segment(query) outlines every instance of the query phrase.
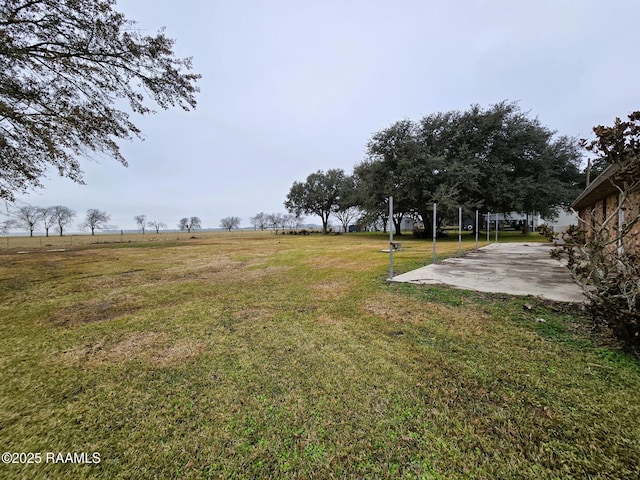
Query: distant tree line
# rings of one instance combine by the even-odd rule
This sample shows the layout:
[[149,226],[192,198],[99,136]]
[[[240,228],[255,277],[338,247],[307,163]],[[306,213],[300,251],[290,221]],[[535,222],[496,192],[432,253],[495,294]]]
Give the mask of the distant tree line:
[[420,222],[430,231],[432,223],[433,202],[438,204],[437,226],[457,215],[458,207],[482,212],[535,212],[547,217],[555,216],[560,208],[567,208],[583,187],[583,176],[580,172],[581,153],[577,140],[564,136],[558,137],[536,119],[532,119],[514,103],[502,102],[485,109],[475,105],[463,112],[453,111],[428,115],[418,121],[402,120],[372,135],[367,145],[365,160],[355,166],[352,174],[346,174],[341,168],[311,173],[304,182],[294,182],[283,205],[294,215],[307,214],[317,215],[322,219],[323,231],[327,233],[329,217],[333,215],[341,222],[344,230],[354,221],[364,228],[386,228],[388,220],[388,196],[394,196],[394,213],[393,224],[398,235],[403,218],[408,217]]
[[296,229],[300,227],[304,219],[298,215],[293,214],[275,213],[269,213],[261,212],[250,218],[250,222],[254,229],[262,231],[272,229],[276,234],[280,231],[288,228],[292,230]]
[[[11,212],[10,219],[5,224],[5,231],[13,227],[21,228],[29,232],[31,237],[41,223],[48,238],[51,227],[57,227],[60,237],[76,215],[76,212],[67,207],[58,205],[44,208],[30,205],[22,205]],[[95,228],[99,220],[92,219],[90,223]],[[88,220],[83,223],[89,225]],[[89,218],[89,211],[86,217]]]
[[[10,210],[8,219],[0,223],[0,233],[5,233],[14,228],[26,230],[32,238],[35,231],[42,227],[48,237],[51,229],[55,228],[61,237],[76,216],[76,212],[69,208],[64,206],[41,207],[29,205],[21,205]],[[90,207],[87,211],[83,221],[77,225],[82,230],[90,230],[92,236],[98,231],[111,230],[117,228],[109,223],[111,216],[104,211]],[[167,229],[167,224],[158,220],[147,221],[147,214],[133,216],[133,220],[144,235],[147,227],[154,229],[158,235],[162,229]],[[190,232],[202,228],[202,220],[196,216],[181,218],[177,225],[178,230]],[[221,220],[221,227],[230,230],[239,227],[241,221],[240,217],[227,217]]]

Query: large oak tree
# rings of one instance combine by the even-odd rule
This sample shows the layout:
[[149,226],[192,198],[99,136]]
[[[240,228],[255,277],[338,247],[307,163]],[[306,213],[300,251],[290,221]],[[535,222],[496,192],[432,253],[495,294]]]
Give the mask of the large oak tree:
[[502,102],[485,109],[475,105],[463,112],[453,111],[424,116],[419,122],[404,119],[373,135],[367,147],[368,159],[356,167],[355,173],[361,180],[360,184],[366,189],[362,194],[364,209],[373,202],[380,208],[383,198],[393,195],[398,214],[411,214],[420,217],[427,228],[431,225],[432,204],[437,201],[439,215],[457,211],[458,206],[489,212],[537,212],[547,216],[553,215],[559,208],[568,206],[580,190],[581,180],[579,165],[581,157],[576,140],[565,137],[558,137],[536,119],[532,119],[512,103]]
[[126,166],[127,162],[121,153],[117,141],[141,136],[141,132],[131,119],[129,113],[150,114],[154,103],[164,109],[174,106],[189,110],[195,107],[198,75],[191,72],[191,58],[177,58],[173,53],[174,40],[166,37],[162,30],[154,35],[146,35],[114,8],[116,0],[3,0],[0,4],[0,172],[0,199],[13,200],[16,194],[42,185],[42,179],[50,168],[62,175],[82,184],[82,173],[79,158],[96,153],[107,154]]
[[305,182],[294,182],[284,203],[285,207],[293,214],[297,216],[303,213],[319,215],[322,221],[323,233],[328,233],[328,222],[329,216],[339,208],[340,193],[345,179],[345,175],[343,169],[331,169],[326,172],[318,171],[309,175]]

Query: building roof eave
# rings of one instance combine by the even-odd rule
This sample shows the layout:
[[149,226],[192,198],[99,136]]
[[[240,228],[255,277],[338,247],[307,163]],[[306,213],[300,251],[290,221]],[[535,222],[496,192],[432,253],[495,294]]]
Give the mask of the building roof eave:
[[620,164],[616,163],[609,166],[581,193],[571,205],[571,206],[576,212],[587,206],[592,205],[598,201],[603,199],[617,192],[618,190],[614,182],[614,175],[620,168]]

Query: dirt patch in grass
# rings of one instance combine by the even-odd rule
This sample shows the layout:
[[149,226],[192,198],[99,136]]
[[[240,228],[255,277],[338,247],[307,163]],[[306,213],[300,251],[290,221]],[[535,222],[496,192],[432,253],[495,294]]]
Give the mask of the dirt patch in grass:
[[254,306],[252,307],[248,307],[237,311],[233,313],[234,320],[240,321],[247,320],[257,320],[269,318],[274,316],[275,312],[271,308],[265,307]]
[[349,287],[351,286],[351,282],[346,278],[311,285],[311,289],[315,297],[324,301],[337,299],[349,293]]
[[[253,264],[252,268],[243,270],[242,272],[238,272],[244,279],[249,280],[257,280],[268,277],[274,277],[282,275],[286,272],[291,270],[291,266],[284,266],[272,265],[264,267]],[[237,279],[237,276],[233,277]]]
[[286,266],[263,266],[263,260],[257,259],[246,261],[233,260],[225,256],[211,256],[204,262],[199,258],[182,261],[180,265],[169,267],[155,273],[150,284],[147,280],[146,284],[153,285],[172,284],[178,282],[200,280],[217,282],[224,280],[245,280],[249,281],[279,274],[291,268]]
[[182,363],[197,356],[204,350],[205,346],[203,342],[191,339],[181,339],[174,342],[165,332],[132,332],[114,342],[106,340],[79,347],[63,353],[63,357],[66,363],[79,366],[85,365],[96,366],[125,363],[135,361],[141,361],[155,367],[167,367]]
[[72,327],[88,323],[99,322],[109,320],[133,313],[142,308],[140,302],[143,300],[133,295],[124,295],[109,299],[95,299],[60,308],[51,313],[48,321],[57,326]]
[[187,259],[187,261],[182,261],[180,264],[163,270],[163,277],[168,280],[193,279],[204,279],[215,278],[219,275],[227,272],[234,271],[243,266],[243,262],[235,261],[225,256],[213,255],[204,261],[200,258]]
[[454,307],[432,302],[423,302],[403,296],[383,293],[367,299],[364,303],[363,307],[364,313],[388,320],[393,323],[430,324],[444,327],[452,334],[463,337],[475,337],[486,334],[486,324],[488,317],[475,309],[467,307],[463,308]]

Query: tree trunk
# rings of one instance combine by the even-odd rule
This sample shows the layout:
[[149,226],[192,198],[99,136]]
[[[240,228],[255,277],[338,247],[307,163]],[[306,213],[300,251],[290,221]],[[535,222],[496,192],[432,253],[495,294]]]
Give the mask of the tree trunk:
[[395,235],[397,236],[401,236],[402,235],[401,228],[402,219],[401,219],[398,221],[397,222],[394,218]]

